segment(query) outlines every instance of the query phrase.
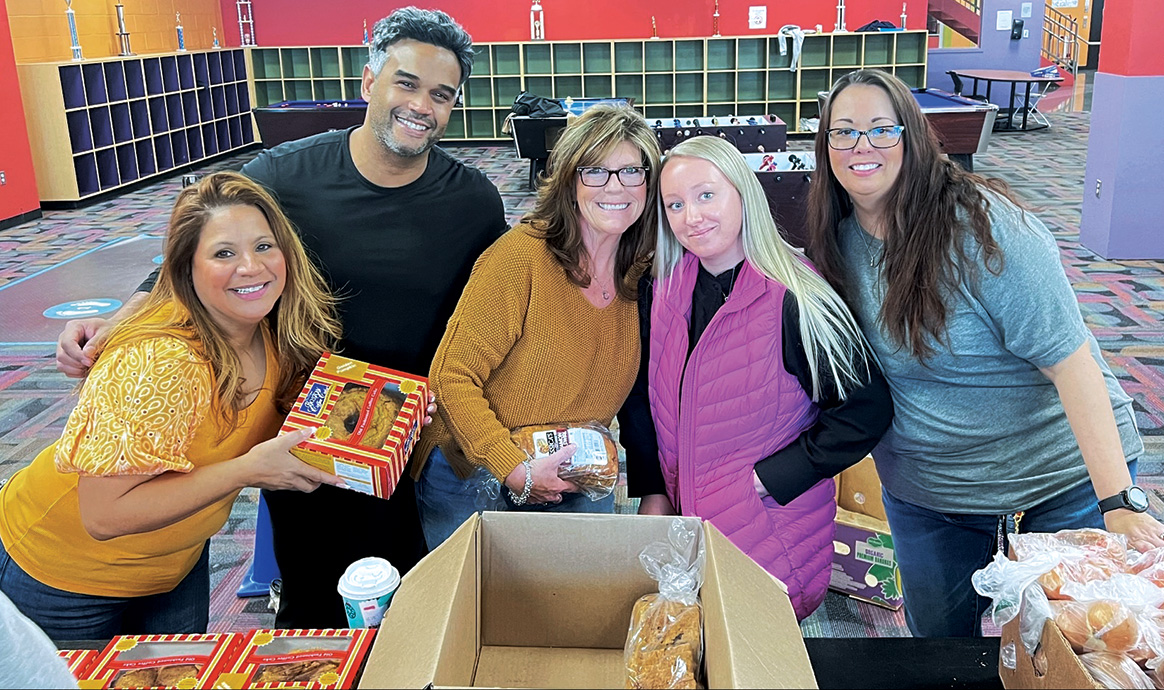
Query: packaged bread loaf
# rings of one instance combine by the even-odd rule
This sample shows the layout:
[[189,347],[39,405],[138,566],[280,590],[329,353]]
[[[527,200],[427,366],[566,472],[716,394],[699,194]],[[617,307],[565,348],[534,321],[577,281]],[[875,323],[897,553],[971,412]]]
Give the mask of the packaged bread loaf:
[[646,688],[688,689],[697,688],[702,656],[702,613],[698,597],[703,574],[704,552],[699,532],[685,527],[683,521],[675,519],[670,526],[668,543],[659,542],[649,545],[639,556],[648,573],[659,583],[659,592],[646,594],[638,599],[633,606],[624,653],[626,668],[626,687],[631,689]]
[[701,609],[698,604],[690,604],[664,599],[658,594],[648,594],[638,599],[633,609],[626,650],[627,662],[627,688],[696,688],[697,661],[701,657],[702,641]]
[[532,459],[549,456],[566,445],[573,444],[577,447],[573,456],[559,468],[559,477],[578,486],[580,491],[592,500],[599,500],[611,494],[618,479],[619,464],[617,447],[608,428],[597,422],[523,426],[512,431],[511,436],[515,444]]

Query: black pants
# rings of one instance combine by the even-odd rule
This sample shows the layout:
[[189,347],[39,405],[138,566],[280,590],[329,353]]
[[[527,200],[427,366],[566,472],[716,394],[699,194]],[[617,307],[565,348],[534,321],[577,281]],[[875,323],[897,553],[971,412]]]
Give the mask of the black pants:
[[271,519],[274,553],[282,577],[282,590],[275,625],[279,628],[347,628],[348,624],[337,588],[338,582],[347,566],[358,559],[370,556],[385,558],[404,575],[427,553],[417,509],[412,479],[406,473],[388,500],[326,485],[309,494],[292,491],[263,491]]

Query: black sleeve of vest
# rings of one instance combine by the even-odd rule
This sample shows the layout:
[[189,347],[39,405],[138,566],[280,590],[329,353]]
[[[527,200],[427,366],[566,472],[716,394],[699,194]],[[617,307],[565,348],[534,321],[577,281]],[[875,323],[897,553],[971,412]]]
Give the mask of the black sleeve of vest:
[[[877,364],[869,359],[869,367],[858,363],[858,373],[864,385],[849,392],[844,400],[839,399],[835,382],[826,371],[819,372],[823,380],[817,422],[786,447],[759,461],[754,468],[762,484],[779,504],[786,505],[821,480],[836,475],[863,459],[876,445],[892,421],[893,406],[889,387]],[[812,380],[801,338],[798,302],[789,291],[784,299],[782,325],[783,360],[786,370],[797,378],[804,390],[812,394]]]
[[152,290],[156,284],[160,272],[160,268],[155,268],[140,285],[136,288],[135,292],[144,292],[148,293],[153,291]]
[[640,368],[631,392],[618,414],[619,428],[619,441],[626,451],[626,465],[628,496],[639,498],[649,495],[666,493],[660,466],[656,431],[650,409],[647,377],[649,358],[650,328],[650,313],[653,294],[650,272],[640,280],[638,301],[640,336]]

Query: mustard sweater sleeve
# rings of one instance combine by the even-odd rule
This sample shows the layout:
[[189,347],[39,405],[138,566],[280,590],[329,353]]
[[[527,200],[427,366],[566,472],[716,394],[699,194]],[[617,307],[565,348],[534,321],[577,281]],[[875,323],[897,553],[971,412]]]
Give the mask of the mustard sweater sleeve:
[[520,337],[529,308],[534,266],[527,244],[519,241],[520,225],[500,239],[478,259],[435,356],[430,373],[430,381],[443,422],[469,461],[484,466],[502,482],[527,456],[512,442],[509,430],[501,424],[485,396],[483,389],[491,374],[504,360]]

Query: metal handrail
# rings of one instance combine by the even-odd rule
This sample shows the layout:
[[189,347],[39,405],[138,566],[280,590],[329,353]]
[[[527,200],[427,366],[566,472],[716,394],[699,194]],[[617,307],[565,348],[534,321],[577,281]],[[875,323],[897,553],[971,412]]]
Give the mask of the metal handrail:
[[1045,9],[1043,42],[1041,54],[1047,59],[1068,69],[1073,75],[1077,75],[1081,43],[1089,43],[1080,36],[1077,19],[1052,7],[1048,1]]

